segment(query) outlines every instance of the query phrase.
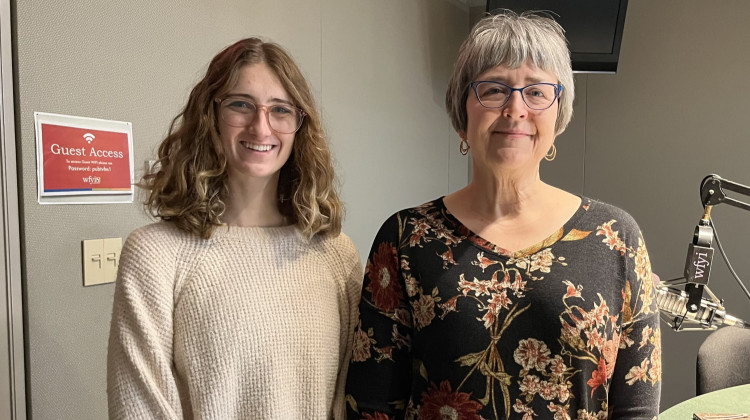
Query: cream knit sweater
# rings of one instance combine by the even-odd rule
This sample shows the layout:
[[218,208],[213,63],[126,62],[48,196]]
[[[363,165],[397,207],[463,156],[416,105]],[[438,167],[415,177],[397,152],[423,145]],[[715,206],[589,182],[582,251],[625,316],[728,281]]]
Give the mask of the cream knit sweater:
[[350,239],[343,234],[335,238],[316,238],[308,242],[294,226],[274,228],[221,228],[207,241],[183,232],[170,223],[160,222],[140,228],[129,236],[123,248],[115,293],[107,362],[107,390],[110,419],[312,419],[343,418],[344,402],[343,392],[362,278],[359,256]]

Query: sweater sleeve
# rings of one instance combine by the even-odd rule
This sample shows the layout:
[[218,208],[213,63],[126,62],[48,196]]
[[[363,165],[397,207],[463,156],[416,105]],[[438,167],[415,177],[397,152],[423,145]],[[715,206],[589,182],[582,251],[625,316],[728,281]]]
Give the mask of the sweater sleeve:
[[345,419],[345,387],[351,355],[354,330],[359,317],[357,307],[359,300],[362,281],[362,266],[360,260],[359,254],[351,241],[347,237],[348,247],[351,251],[347,255],[344,262],[346,267],[349,267],[345,281],[346,304],[342,309],[343,312],[341,318],[343,322],[347,323],[342,325],[342,335],[341,342],[342,350],[339,362],[340,369],[336,384],[336,388],[333,406],[334,406],[334,419],[339,420]]
[[359,306],[359,319],[355,328],[352,355],[346,389],[347,397],[347,414],[349,419],[381,418],[384,413],[389,417],[402,418],[408,402],[411,383],[412,364],[410,344],[412,325],[404,281],[401,277],[400,262],[398,251],[403,220],[398,214],[388,219],[377,234],[367,261]]
[[152,229],[139,229],[131,234],[123,247],[115,290],[107,359],[107,390],[110,419],[181,419],[183,415],[180,399],[180,391],[175,377],[173,359],[173,294],[175,271],[175,261],[168,261],[169,249],[174,247],[152,224]]
[[609,393],[609,419],[648,420],[657,418],[659,409],[661,386],[661,343],[659,311],[657,305],[649,258],[643,238],[635,222],[630,218],[628,233],[624,238],[628,244],[628,260],[622,314],[621,337]]

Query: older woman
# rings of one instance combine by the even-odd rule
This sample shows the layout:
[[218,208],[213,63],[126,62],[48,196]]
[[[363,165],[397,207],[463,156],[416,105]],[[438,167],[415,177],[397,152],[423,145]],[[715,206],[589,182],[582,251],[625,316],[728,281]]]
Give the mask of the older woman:
[[473,172],[470,184],[455,193],[393,215],[381,226],[368,259],[347,385],[349,419],[486,419],[533,418],[578,419],[651,419],[658,415],[661,370],[659,317],[652,287],[650,261],[638,226],[626,212],[603,202],[577,196],[542,182],[539,173],[540,162],[556,157],[555,140],[571,119],[574,88],[568,48],[561,27],[550,19],[531,14],[518,15],[509,12],[481,19],[462,46],[446,97],[447,110],[460,137],[460,152],[471,155]]
[[342,205],[335,190],[334,173],[326,138],[308,83],[289,54],[279,45],[248,37],[216,54],[159,148],[160,169],[141,183],[149,192],[145,205],[161,221],[139,228],[129,236],[123,248],[114,299],[107,365],[110,419],[336,419],[344,417],[343,391],[362,275],[358,254],[350,239],[341,233]]

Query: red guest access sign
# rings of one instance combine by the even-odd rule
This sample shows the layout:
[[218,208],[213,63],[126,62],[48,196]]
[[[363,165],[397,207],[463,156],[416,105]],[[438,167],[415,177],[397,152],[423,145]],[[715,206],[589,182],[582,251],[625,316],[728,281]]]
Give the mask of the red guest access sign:
[[[133,188],[132,125],[126,122],[93,119],[55,114],[35,113],[36,124],[39,192],[40,202],[66,202],[55,197],[85,196],[69,202],[115,202],[132,201]],[[128,195],[130,200],[123,200],[120,195]],[[53,200],[44,200],[52,196]]]

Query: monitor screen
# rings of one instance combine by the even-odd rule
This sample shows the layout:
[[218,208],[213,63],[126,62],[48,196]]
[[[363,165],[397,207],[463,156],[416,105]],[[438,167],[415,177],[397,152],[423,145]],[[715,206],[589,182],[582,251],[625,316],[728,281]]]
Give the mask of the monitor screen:
[[491,13],[500,9],[509,9],[519,13],[526,11],[546,11],[564,28],[571,52],[572,67],[575,72],[600,72],[615,73],[617,68],[627,6],[627,0],[487,0],[487,11]]

